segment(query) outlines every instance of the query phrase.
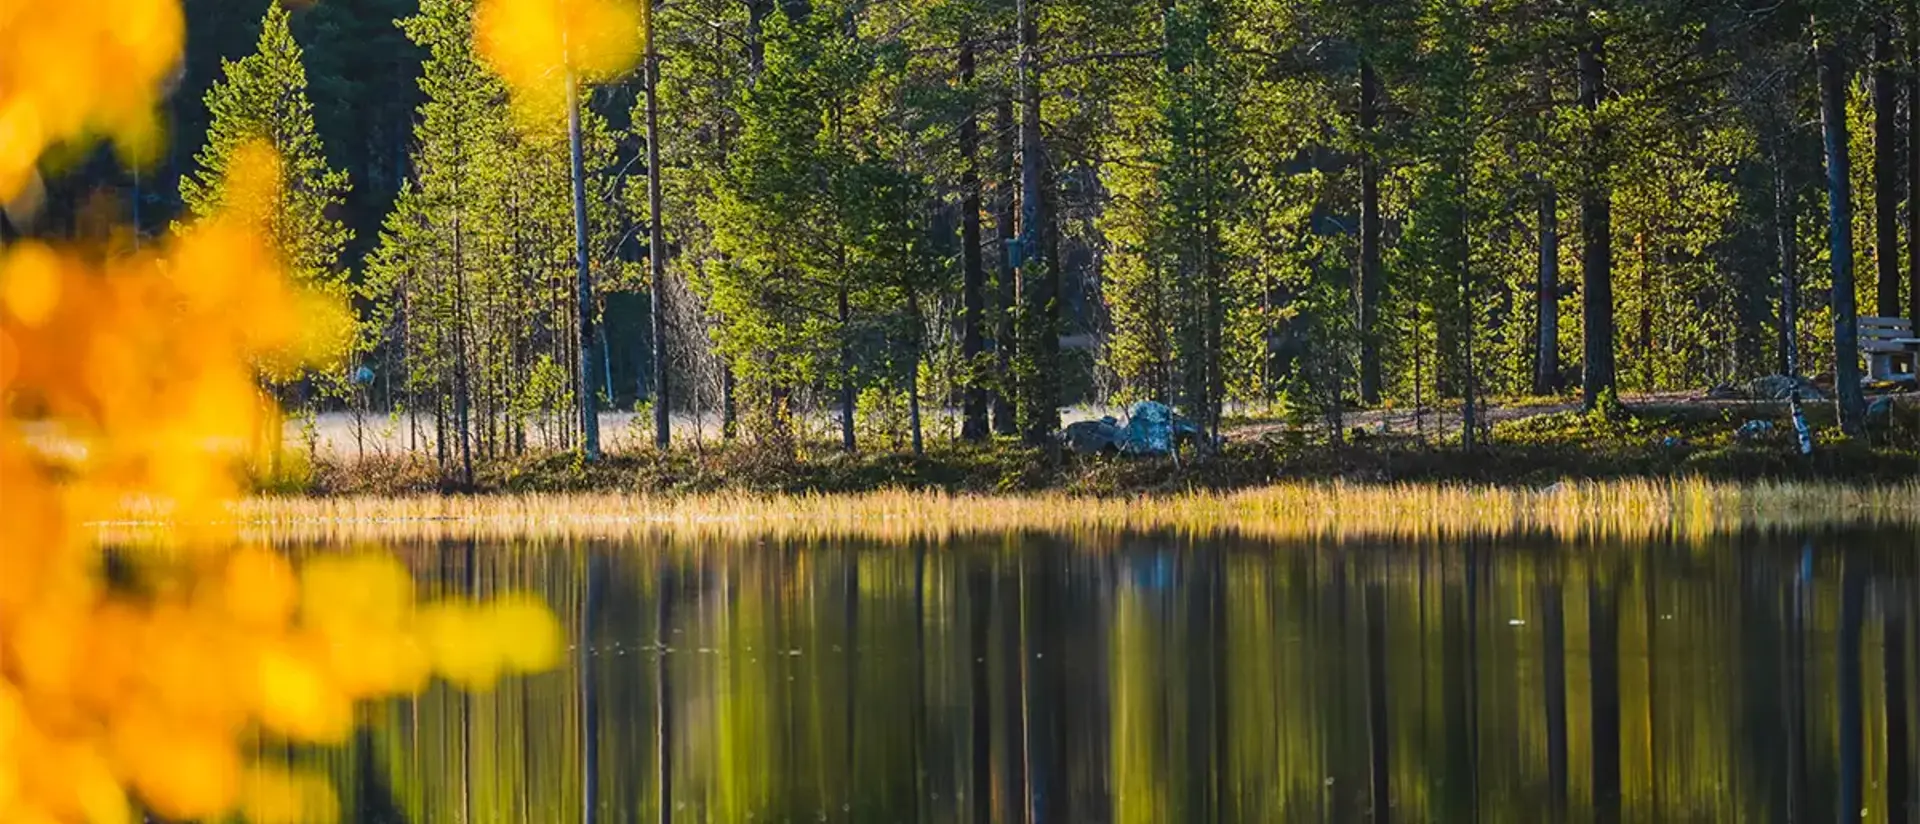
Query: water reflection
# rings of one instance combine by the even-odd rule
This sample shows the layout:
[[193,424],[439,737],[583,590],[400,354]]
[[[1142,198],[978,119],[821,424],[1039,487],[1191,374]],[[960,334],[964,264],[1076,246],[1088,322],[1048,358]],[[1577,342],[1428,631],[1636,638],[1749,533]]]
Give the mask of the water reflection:
[[417,572],[439,586],[482,593],[510,586],[544,591],[580,640],[573,668],[470,697],[442,689],[376,710],[363,740],[337,758],[359,820],[424,822],[671,821],[692,822],[1913,821],[1917,535],[1853,533],[1807,539],[1728,537],[1701,544],[1573,547],[1526,539],[1447,546],[1299,546],[1148,536],[1090,544],[1034,535],[939,545],[430,545],[409,551]]

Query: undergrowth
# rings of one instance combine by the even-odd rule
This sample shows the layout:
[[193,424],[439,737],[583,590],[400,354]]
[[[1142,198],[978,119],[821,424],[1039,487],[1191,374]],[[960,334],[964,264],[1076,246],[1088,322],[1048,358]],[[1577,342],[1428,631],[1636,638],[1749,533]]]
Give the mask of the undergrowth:
[[[1861,441],[1842,438],[1829,406],[1808,406],[1807,415],[1821,445],[1812,456],[1799,456],[1787,408],[1779,403],[1715,407],[1677,404],[1534,415],[1495,424],[1486,443],[1470,450],[1409,435],[1365,435],[1335,444],[1304,429],[1282,429],[1254,437],[1232,437],[1217,453],[1166,458],[1078,456],[1002,442],[981,445],[932,442],[924,455],[882,449],[851,454],[824,446],[793,452],[744,443],[714,447],[616,453],[590,464],[573,451],[476,460],[470,484],[457,466],[439,466],[430,455],[379,456],[350,461],[313,458],[310,466],[260,483],[261,492],[364,495],[446,492],[509,493],[604,492],[698,494],[726,491],[787,494],[846,493],[893,489],[970,493],[1064,492],[1097,495],[1236,490],[1287,481],[1338,480],[1365,483],[1413,482],[1548,485],[1563,480],[1700,477],[1715,480],[1822,480],[1848,483],[1903,482],[1920,474],[1920,409],[1908,403]],[[1743,423],[1759,420],[1772,427],[1745,439],[1735,435]]]

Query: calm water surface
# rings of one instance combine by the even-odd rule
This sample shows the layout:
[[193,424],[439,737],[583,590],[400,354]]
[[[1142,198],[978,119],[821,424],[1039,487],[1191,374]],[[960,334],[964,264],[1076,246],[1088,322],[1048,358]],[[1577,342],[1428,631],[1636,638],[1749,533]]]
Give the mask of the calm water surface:
[[537,590],[552,602],[576,641],[571,667],[470,698],[445,689],[375,709],[347,761],[353,817],[364,822],[1191,822],[1916,821],[1917,534],[1856,532],[1814,536],[1732,536],[1701,543],[1578,546],[1525,538],[1446,545],[1291,545],[1154,535],[1073,539],[1029,535],[914,546],[825,541],[744,545],[440,543],[404,550],[429,585],[452,591]]

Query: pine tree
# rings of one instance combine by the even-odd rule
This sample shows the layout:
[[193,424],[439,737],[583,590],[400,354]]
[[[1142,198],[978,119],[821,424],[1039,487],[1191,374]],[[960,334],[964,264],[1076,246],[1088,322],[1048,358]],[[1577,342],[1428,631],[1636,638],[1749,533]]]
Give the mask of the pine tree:
[[474,288],[486,277],[487,248],[497,248],[501,215],[489,209],[487,169],[500,163],[499,148],[505,137],[504,87],[477,61],[472,38],[473,0],[424,0],[420,14],[398,23],[409,38],[430,51],[419,85],[427,100],[420,107],[414,180],[396,204],[371,263],[367,291],[389,309],[388,316],[405,323],[406,337],[396,342],[405,354],[410,389],[434,393],[436,420],[445,422],[448,411],[440,401],[451,400],[452,442],[441,436],[443,453],[456,447],[463,478],[471,480],[473,451],[471,417],[475,384],[471,342]]
[[[419,83],[425,96],[415,134],[415,178],[397,202],[370,262],[365,288],[369,302],[380,309],[373,322],[406,373],[408,408],[432,415],[437,454],[466,478],[475,459],[518,453],[530,444],[561,449],[578,443],[580,375],[562,365],[579,362],[575,329],[571,159],[566,134],[550,123],[540,131],[510,116],[506,86],[478,56],[472,39],[475,0],[425,0],[419,15],[400,23],[408,36],[430,52]],[[589,211],[590,263],[604,282],[617,282],[611,257],[617,204],[596,196]],[[597,170],[607,165],[613,142],[601,117],[584,118],[585,155]],[[605,376],[603,371],[589,377],[590,390],[598,390]]]
[[279,201],[270,211],[267,230],[293,275],[311,286],[343,290],[345,275],[339,259],[352,233],[328,212],[342,207],[350,185],[346,172],[328,168],[315,126],[300,45],[291,36],[288,11],[277,3],[268,5],[255,52],[237,61],[223,61],[224,79],[215,84],[204,97],[211,119],[205,146],[196,156],[198,171],[181,179],[181,198],[195,216],[207,216],[221,207],[229,163],[238,147],[255,140],[267,141],[279,154],[282,172]]
[[702,283],[706,298],[723,319],[716,331],[717,343],[737,374],[769,398],[767,425],[780,432],[789,424],[787,402],[794,390],[819,386],[837,395],[841,446],[856,449],[855,406],[861,384],[875,371],[861,342],[880,336],[902,303],[910,302],[925,270],[914,220],[923,207],[917,183],[882,155],[884,125],[870,121],[860,103],[879,69],[873,53],[839,26],[839,10],[822,6],[795,20],[776,15],[767,22],[763,73],[740,101],[741,131],[702,218],[712,226],[719,256]]
[[1227,256],[1222,239],[1238,208],[1230,184],[1236,170],[1235,74],[1220,46],[1227,10],[1222,0],[1185,0],[1169,4],[1160,17],[1161,54],[1155,83],[1141,87],[1138,99],[1127,100],[1124,132],[1117,129],[1110,152],[1121,161],[1112,180],[1118,199],[1101,223],[1116,242],[1110,287],[1114,332],[1109,342],[1116,373],[1129,382],[1131,393],[1171,403],[1204,426],[1215,426],[1225,397],[1225,376],[1246,353],[1226,351],[1224,330],[1231,305],[1240,295],[1225,282],[1237,264]]

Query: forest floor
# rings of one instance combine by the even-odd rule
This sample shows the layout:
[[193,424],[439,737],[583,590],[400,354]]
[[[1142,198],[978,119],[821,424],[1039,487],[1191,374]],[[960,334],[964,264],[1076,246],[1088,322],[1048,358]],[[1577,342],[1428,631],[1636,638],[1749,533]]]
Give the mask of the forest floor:
[[[1696,394],[1627,396],[1612,414],[1586,413],[1571,399],[1520,400],[1490,404],[1478,446],[1461,448],[1459,410],[1361,410],[1347,414],[1343,442],[1329,442],[1323,426],[1251,416],[1232,419],[1223,429],[1227,444],[1217,452],[1156,459],[1074,455],[1020,447],[1008,441],[975,447],[934,435],[922,456],[890,444],[849,455],[824,442],[787,450],[711,438],[677,441],[673,451],[658,453],[631,432],[637,421],[613,430],[605,459],[589,466],[569,451],[475,460],[471,484],[464,481],[455,461],[442,469],[429,451],[409,451],[387,418],[382,441],[370,441],[364,420],[356,431],[334,415],[306,427],[306,440],[288,438],[293,459],[281,478],[260,481],[262,492],[316,495],[395,495],[440,492],[510,493],[594,491],[656,493],[735,491],[824,494],[891,489],[924,489],[977,493],[1051,491],[1098,495],[1241,489],[1286,481],[1340,480],[1363,483],[1445,483],[1546,486],[1562,480],[1693,477],[1721,480],[1823,480],[1864,483],[1909,481],[1920,474],[1920,394],[1896,395],[1889,414],[1876,417],[1866,440],[1842,438],[1830,403],[1805,407],[1819,445],[1812,456],[1799,456],[1788,409],[1784,402],[1707,399]],[[1766,421],[1766,431],[1743,437],[1737,432],[1750,421]]]

